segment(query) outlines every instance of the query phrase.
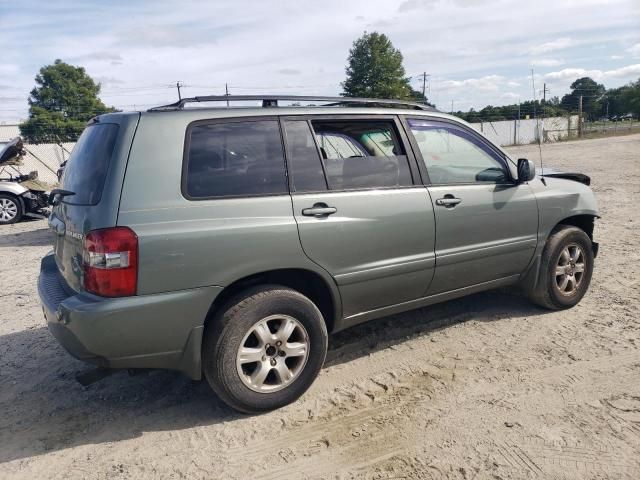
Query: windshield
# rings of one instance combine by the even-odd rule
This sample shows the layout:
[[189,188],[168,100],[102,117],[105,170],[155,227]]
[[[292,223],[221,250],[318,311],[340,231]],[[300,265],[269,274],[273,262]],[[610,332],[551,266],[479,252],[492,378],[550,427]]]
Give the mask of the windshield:
[[83,132],[74,148],[65,168],[62,180],[62,185],[64,189],[75,193],[75,195],[65,197],[64,202],[69,204],[86,205],[96,205],[100,200],[119,128],[117,124],[103,124],[97,123],[86,128]]

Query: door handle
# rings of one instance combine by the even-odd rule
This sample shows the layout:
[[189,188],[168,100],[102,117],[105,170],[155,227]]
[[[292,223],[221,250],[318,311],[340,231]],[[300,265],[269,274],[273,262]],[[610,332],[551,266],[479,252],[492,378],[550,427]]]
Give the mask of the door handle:
[[312,208],[307,208],[302,210],[302,214],[305,216],[312,216],[320,218],[336,213],[337,209],[334,207],[330,207],[324,203],[315,203]]
[[453,195],[447,194],[444,198],[440,198],[436,200],[436,205],[441,206],[443,206],[447,208],[452,208],[456,206],[458,204],[462,202],[462,199],[454,197]]

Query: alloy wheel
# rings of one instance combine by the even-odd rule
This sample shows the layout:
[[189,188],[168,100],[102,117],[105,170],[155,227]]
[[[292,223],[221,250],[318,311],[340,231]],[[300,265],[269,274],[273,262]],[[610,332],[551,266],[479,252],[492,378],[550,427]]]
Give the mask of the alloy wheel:
[[12,220],[17,216],[18,210],[18,206],[15,201],[7,198],[0,198],[0,220],[4,222],[8,222]]
[[254,391],[261,393],[270,393],[283,389],[294,381],[303,370],[309,356],[309,338],[305,328],[297,319],[287,315],[271,315],[260,320],[252,327],[242,340],[236,359],[236,367],[239,375],[245,386]]
[[575,243],[571,243],[564,248],[559,255],[555,270],[555,286],[562,295],[573,295],[580,287],[585,270],[585,256],[581,246]]

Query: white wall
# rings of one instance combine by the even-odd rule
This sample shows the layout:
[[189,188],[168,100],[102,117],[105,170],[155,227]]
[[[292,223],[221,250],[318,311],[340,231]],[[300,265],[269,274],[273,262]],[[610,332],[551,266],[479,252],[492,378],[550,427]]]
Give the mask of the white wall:
[[545,142],[553,142],[566,137],[569,135],[569,128],[576,129],[578,117],[576,115],[569,117],[556,117],[534,120],[536,119],[511,120],[503,121],[474,123],[470,125],[475,129],[481,132],[491,140],[499,145],[504,146],[518,144],[529,144],[538,141],[539,136],[538,133],[539,129],[543,131],[542,140]]

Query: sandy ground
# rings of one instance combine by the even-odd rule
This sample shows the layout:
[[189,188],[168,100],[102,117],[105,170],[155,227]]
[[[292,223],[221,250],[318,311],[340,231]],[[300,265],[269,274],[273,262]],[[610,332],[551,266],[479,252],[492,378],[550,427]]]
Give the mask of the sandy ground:
[[[640,200],[640,134],[623,137],[543,146],[546,165],[589,173],[602,210],[595,234],[601,245],[591,289],[580,305],[568,312],[541,311],[513,292],[489,292],[365,324],[333,336],[326,366],[310,391],[296,404],[262,416],[243,416],[220,404],[204,382],[192,382],[172,372],[158,372],[130,377],[123,371],[85,389],[73,377],[85,367],[62,350],[45,328],[35,289],[39,258],[49,249],[45,221],[32,221],[0,229],[0,478],[229,478],[233,479],[368,478],[535,479],[640,478],[640,217],[636,201]],[[536,146],[513,149],[515,155],[539,160]]]

